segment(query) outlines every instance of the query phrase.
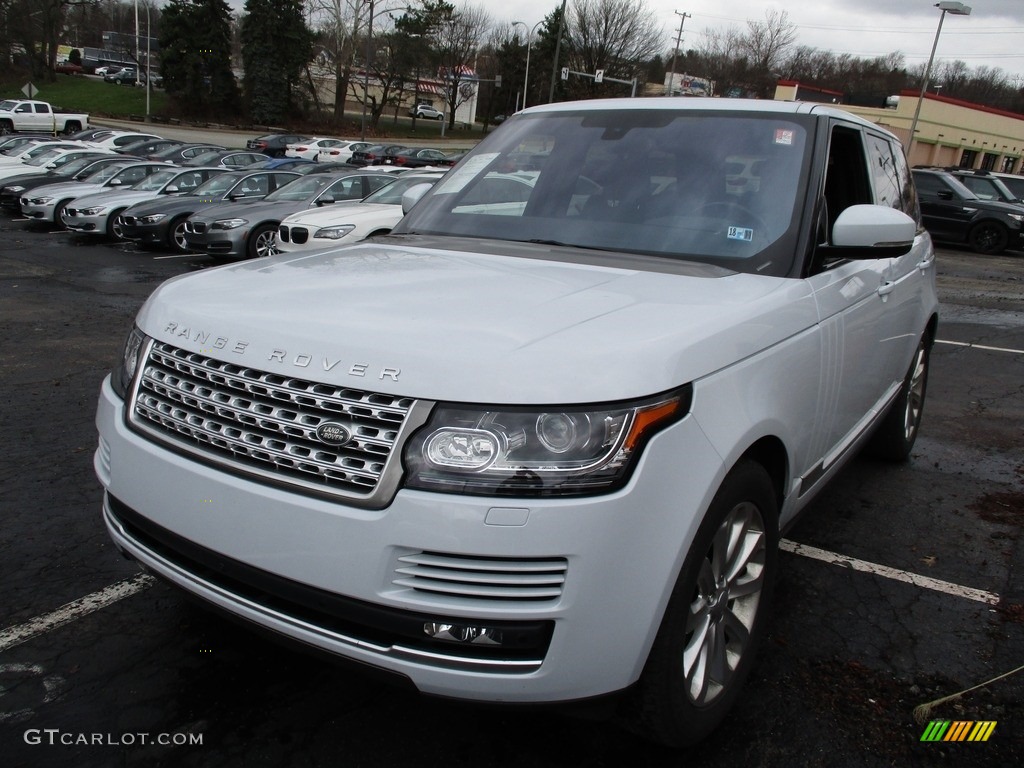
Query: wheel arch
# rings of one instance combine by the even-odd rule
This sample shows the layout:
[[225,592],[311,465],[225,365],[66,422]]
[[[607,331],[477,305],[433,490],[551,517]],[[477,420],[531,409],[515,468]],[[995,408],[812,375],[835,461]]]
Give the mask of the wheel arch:
[[787,494],[789,469],[790,463],[788,453],[782,440],[776,436],[770,435],[759,439],[746,449],[733,466],[744,460],[750,460],[760,465],[766,472],[770,479],[774,490],[777,508],[781,512]]

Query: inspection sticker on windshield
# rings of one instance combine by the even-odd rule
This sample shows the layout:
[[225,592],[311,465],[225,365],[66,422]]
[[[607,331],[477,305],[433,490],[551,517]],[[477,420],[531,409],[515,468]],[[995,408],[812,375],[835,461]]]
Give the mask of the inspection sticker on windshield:
[[792,145],[794,141],[794,131],[791,129],[782,129],[780,128],[775,130],[775,144],[780,145]]
[[731,226],[727,229],[727,238],[733,240],[739,240],[747,242],[752,241],[753,233],[753,229]]

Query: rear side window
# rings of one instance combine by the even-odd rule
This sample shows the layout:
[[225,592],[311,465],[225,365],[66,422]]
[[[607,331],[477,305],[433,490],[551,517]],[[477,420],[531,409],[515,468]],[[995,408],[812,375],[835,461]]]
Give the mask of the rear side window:
[[870,169],[876,204],[888,206],[898,209],[902,209],[902,196],[893,149],[889,141],[881,137],[868,134],[867,143]]

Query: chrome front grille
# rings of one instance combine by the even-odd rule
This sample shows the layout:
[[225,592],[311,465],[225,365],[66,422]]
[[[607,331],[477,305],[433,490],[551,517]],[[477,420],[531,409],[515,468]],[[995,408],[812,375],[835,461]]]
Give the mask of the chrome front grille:
[[208,225],[204,222],[197,222],[190,219],[186,221],[184,228],[187,232],[195,234],[205,234]]
[[561,596],[568,565],[566,558],[544,558],[518,559],[469,557],[439,553],[419,552],[399,557],[393,580],[394,584],[423,592],[454,598],[464,598],[480,600],[516,600],[539,601],[555,600]]
[[[141,429],[226,467],[273,481],[354,499],[374,499],[395,489],[382,486],[382,477],[401,473],[395,448],[405,429],[419,425],[409,414],[416,402],[411,399],[325,384],[228,363],[159,342],[152,343],[132,401],[132,422]],[[321,424],[340,425],[351,437],[343,446],[332,446],[316,437]]]
[[307,242],[309,233],[308,229],[304,227],[291,227],[291,239],[294,244],[303,244]]
[[289,242],[289,226],[279,225],[278,238],[283,242]]

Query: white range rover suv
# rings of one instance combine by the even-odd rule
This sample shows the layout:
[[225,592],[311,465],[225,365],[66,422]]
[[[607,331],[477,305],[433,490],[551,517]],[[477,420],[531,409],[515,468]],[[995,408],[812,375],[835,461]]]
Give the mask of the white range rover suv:
[[920,424],[937,310],[932,243],[921,225],[912,181],[899,141],[884,129],[835,108],[807,103],[657,98],[564,103],[527,109],[512,117],[421,198],[425,185],[406,192],[407,214],[389,236],[317,253],[286,254],[180,277],[158,288],[139,313],[120,364],[101,388],[95,468],[105,489],[103,517],[116,545],[148,570],[221,609],[298,642],[402,676],[424,693],[489,702],[562,702],[614,694],[620,717],[666,745],[687,745],[710,733],[737,699],[767,625],[780,533],[862,447],[894,460],[908,459]]

